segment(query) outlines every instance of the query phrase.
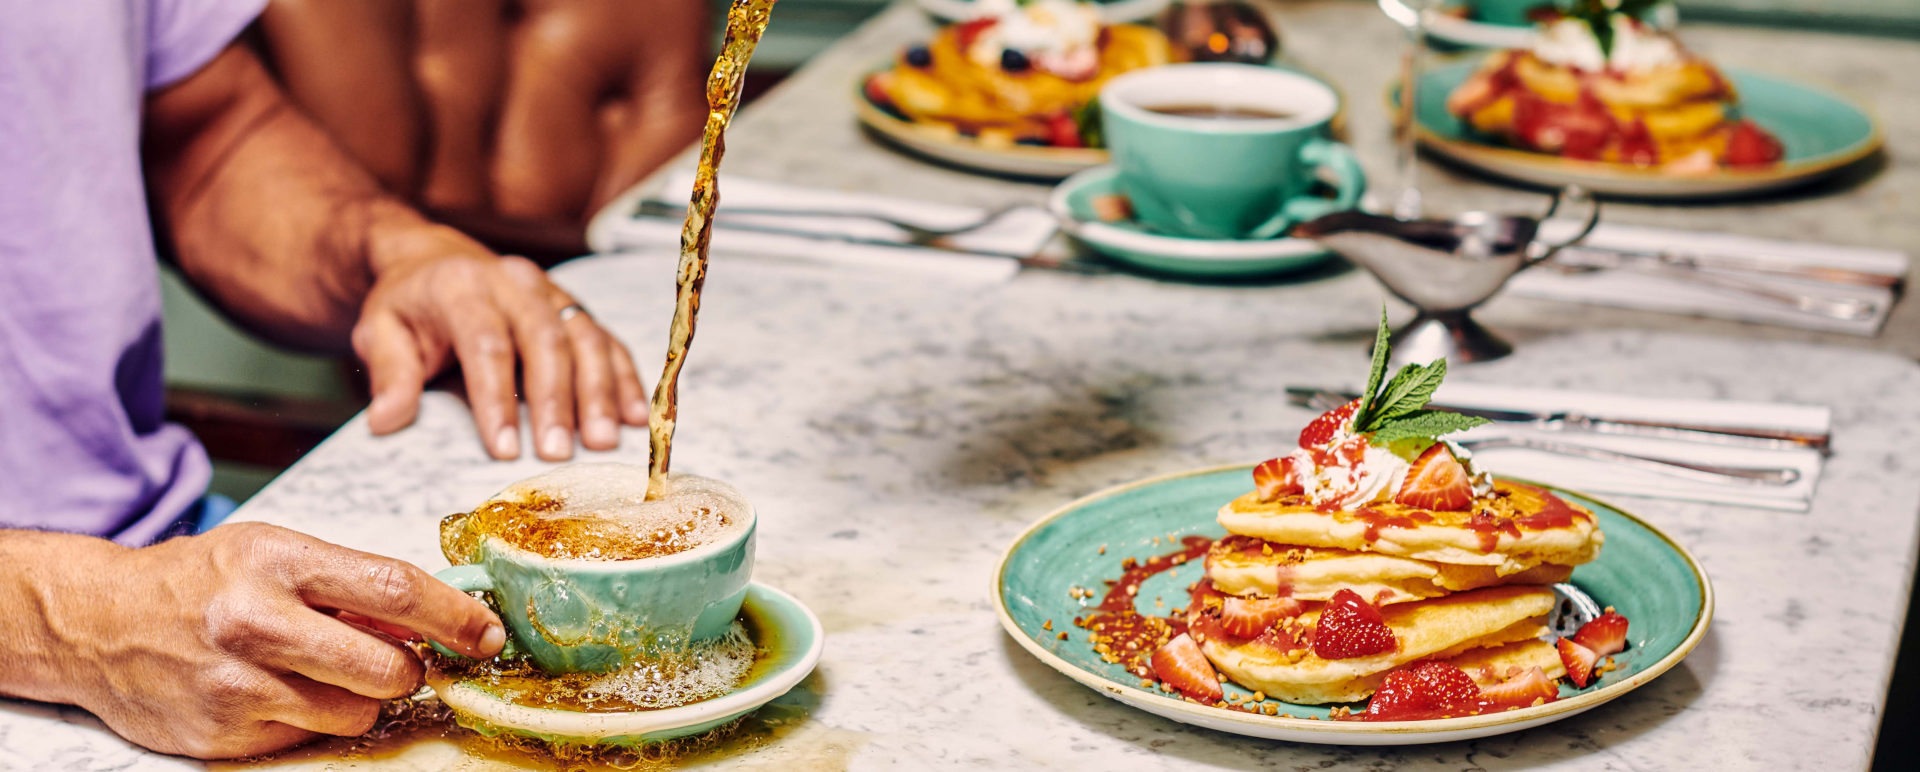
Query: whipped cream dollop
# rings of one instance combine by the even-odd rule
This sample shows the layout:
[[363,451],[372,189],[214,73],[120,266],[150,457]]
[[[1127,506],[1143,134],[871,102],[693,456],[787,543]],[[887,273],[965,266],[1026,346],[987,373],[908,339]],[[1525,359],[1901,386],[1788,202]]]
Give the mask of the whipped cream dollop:
[[[1366,437],[1343,428],[1324,445],[1308,448],[1297,448],[1288,456],[1290,468],[1308,501],[1317,507],[1352,509],[1371,504],[1391,501],[1402,488],[1416,458],[1432,444],[1421,442],[1399,443],[1393,448],[1372,445]],[[1465,469],[1472,485],[1475,498],[1491,495],[1493,488],[1492,474],[1476,468],[1470,452],[1455,443],[1442,440]]]
[[1297,448],[1288,456],[1291,468],[1304,493],[1315,506],[1349,509],[1367,504],[1390,499],[1401,487],[1412,464],[1386,448],[1373,446],[1363,437],[1346,434],[1336,436],[1323,448]]
[[1681,48],[1670,34],[1653,29],[1623,14],[1610,16],[1613,38],[1610,54],[1603,53],[1598,40],[1586,22],[1571,18],[1562,18],[1544,26],[1532,47],[1532,55],[1546,62],[1593,72],[1609,70],[1627,73],[1645,71],[1681,62],[1684,58]]
[[1098,44],[1101,22],[1099,11],[1094,5],[1070,0],[1035,0],[1023,6],[1012,0],[979,0],[976,18],[995,18],[997,23],[980,33],[967,53],[970,59],[983,66],[998,66],[1006,49],[1018,51],[1036,67],[1068,79],[1082,79],[1094,76],[1099,65]]

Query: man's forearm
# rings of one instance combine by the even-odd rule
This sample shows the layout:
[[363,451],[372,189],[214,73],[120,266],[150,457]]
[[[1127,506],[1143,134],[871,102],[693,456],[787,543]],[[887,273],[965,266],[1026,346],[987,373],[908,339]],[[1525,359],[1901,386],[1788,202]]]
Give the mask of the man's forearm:
[[281,342],[317,349],[343,349],[367,289],[383,265],[418,253],[424,241],[462,238],[443,226],[435,226],[386,192],[286,98],[249,49],[235,45],[186,80],[148,98],[143,152],[156,205],[186,275],[229,313],[258,331]]
[[[73,703],[81,668],[74,667],[78,646],[92,636],[68,613],[77,598],[94,607],[113,599],[102,597],[104,567],[112,557],[129,549],[106,540],[72,534],[0,530],[0,563],[9,569],[0,575],[0,618],[8,621],[0,627],[0,695],[53,702]],[[138,620],[124,619],[120,624],[134,624]]]

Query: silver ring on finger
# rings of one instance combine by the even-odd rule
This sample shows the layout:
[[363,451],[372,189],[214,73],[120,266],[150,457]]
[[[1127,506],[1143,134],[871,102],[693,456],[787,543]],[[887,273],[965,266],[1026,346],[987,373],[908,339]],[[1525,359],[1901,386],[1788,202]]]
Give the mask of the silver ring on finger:
[[590,320],[594,317],[582,305],[577,303],[571,303],[559,309],[557,313],[559,320],[563,324],[578,316],[584,316]]

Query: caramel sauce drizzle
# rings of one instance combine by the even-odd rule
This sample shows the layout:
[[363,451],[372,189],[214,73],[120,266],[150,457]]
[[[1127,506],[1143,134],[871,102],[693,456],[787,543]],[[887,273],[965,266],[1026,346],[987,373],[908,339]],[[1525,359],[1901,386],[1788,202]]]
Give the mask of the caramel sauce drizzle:
[[709,112],[702,133],[701,151],[687,217],[683,225],[677,275],[677,296],[664,369],[651,399],[649,413],[650,451],[648,500],[665,496],[665,479],[670,467],[671,447],[677,420],[677,384],[693,335],[708,262],[713,213],[718,201],[717,171],[725,150],[724,133],[737,109],[749,61],[770,20],[774,0],[734,0],[728,12],[724,42],[706,83]]

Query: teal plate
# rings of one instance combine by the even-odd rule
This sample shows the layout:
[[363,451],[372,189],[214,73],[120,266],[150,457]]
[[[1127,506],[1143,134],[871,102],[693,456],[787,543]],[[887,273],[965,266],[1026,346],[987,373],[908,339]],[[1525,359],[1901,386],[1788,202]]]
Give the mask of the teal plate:
[[[1220,506],[1251,489],[1250,464],[1186,472],[1148,479],[1092,494],[1051,513],[1024,532],[1004,554],[995,574],[993,593],[1001,622],[1010,635],[1039,660],[1107,696],[1175,721],[1251,736],[1298,742],[1359,745],[1415,744],[1469,739],[1519,730],[1569,717],[1626,694],[1678,664],[1703,637],[1712,616],[1713,594],[1705,572],[1685,549],[1654,527],[1614,507],[1582,495],[1549,487],[1557,494],[1592,509],[1607,540],[1597,561],[1576,568],[1571,581],[1603,607],[1611,605],[1630,620],[1629,649],[1615,658],[1621,668],[1607,672],[1585,690],[1562,685],[1562,699],[1539,706],[1493,714],[1424,721],[1370,722],[1328,720],[1330,707],[1277,703],[1281,716],[1265,716],[1188,703],[1147,687],[1117,664],[1102,661],[1072,620],[1089,612],[1070,593],[1071,587],[1103,588],[1103,580],[1117,578],[1123,558],[1144,559],[1174,551],[1184,535],[1223,536],[1214,516]],[[1190,573],[1176,570],[1145,581],[1137,595],[1140,612],[1163,615],[1185,602],[1185,588],[1202,570],[1197,564]],[[1249,694],[1234,684],[1223,684],[1229,696]]]
[[1528,184],[1556,187],[1577,183],[1597,193],[1641,198],[1694,199],[1759,193],[1806,183],[1861,160],[1881,148],[1882,132],[1878,122],[1864,108],[1831,92],[1775,76],[1730,67],[1723,71],[1739,93],[1739,113],[1781,139],[1786,157],[1777,164],[1752,170],[1723,170],[1702,174],[1679,174],[1618,163],[1573,160],[1510,147],[1473,130],[1445,109],[1446,97],[1476,69],[1477,61],[1460,61],[1437,66],[1421,75],[1418,101],[1419,141],[1435,153],[1489,173]]
[[736,691],[703,701],[666,709],[594,713],[530,707],[507,701],[468,681],[430,683],[444,703],[453,710],[458,724],[485,735],[505,733],[527,736],[552,743],[639,746],[704,732],[741,717],[783,695],[811,673],[823,651],[824,633],[818,618],[792,595],[756,582],[749,585],[742,609],[742,620],[763,652]]
[[1118,193],[1117,168],[1108,164],[1076,173],[1058,185],[1050,197],[1047,208],[1060,220],[1063,230],[1093,250],[1121,262],[1156,273],[1178,277],[1211,279],[1262,276],[1294,271],[1320,263],[1332,253],[1312,240],[1289,238],[1254,240],[1196,239],[1162,234],[1133,221],[1105,222],[1098,219],[1092,202],[1100,196]]

